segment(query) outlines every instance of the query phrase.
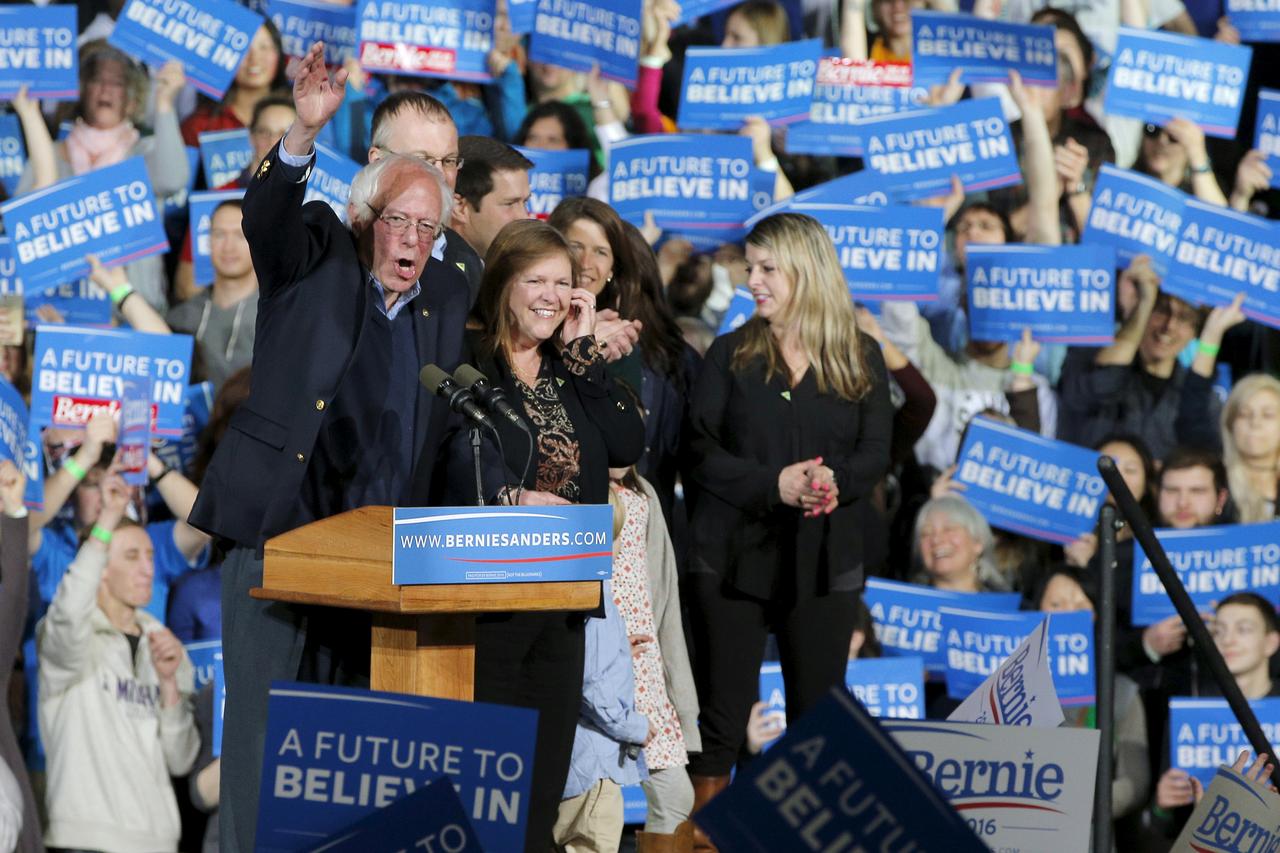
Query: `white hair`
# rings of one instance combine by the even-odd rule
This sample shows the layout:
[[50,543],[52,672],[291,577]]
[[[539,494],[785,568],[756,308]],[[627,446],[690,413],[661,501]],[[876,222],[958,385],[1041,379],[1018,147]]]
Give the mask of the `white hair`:
[[348,203],[352,230],[358,234],[366,229],[381,211],[375,204],[381,200],[379,190],[382,174],[395,165],[396,171],[409,170],[429,179],[437,186],[441,200],[440,218],[438,224],[441,230],[449,224],[454,205],[454,196],[441,171],[436,167],[418,158],[385,152],[381,157],[362,168],[352,180]]

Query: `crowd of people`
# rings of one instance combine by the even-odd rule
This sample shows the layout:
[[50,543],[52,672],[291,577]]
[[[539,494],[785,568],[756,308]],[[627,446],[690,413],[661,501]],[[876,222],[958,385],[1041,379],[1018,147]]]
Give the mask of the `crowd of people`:
[[[1140,255],[1116,273],[1114,342],[1095,347],[971,340],[966,312],[966,249],[980,244],[1080,242],[1101,165],[1128,167],[1210,203],[1276,219],[1280,198],[1264,154],[1250,150],[1256,89],[1280,83],[1275,45],[1257,45],[1237,138],[1211,139],[1186,118],[1155,127],[1102,112],[1106,73],[1120,25],[1240,42],[1220,2],[975,4],[974,15],[1055,28],[1057,87],[997,86],[1013,125],[1024,177],[1020,186],[967,194],[957,178],[948,194],[921,203],[944,208],[948,243],[936,301],[854,305],[830,235],[813,217],[785,210],[759,219],[741,241],[710,247],[621,216],[608,204],[610,147],[633,135],[674,132],[684,51],[691,46],[760,47],[813,36],[850,59],[910,63],[913,10],[954,11],[949,0],[748,0],[681,27],[673,0],[644,0],[639,76],[632,90],[599,75],[530,61],[500,2],[487,84],[326,68],[322,45],[292,59],[265,18],[223,99],[195,96],[178,61],[148,69],[106,41],[122,2],[81,0],[80,100],[43,105],[21,92],[12,101],[28,156],[15,196],[140,155],[157,199],[197,188],[245,190],[215,206],[207,232],[212,283],[197,285],[186,221],[169,222],[171,251],[109,268],[90,256],[90,282],[113,306],[113,323],[141,332],[193,336],[192,379],[211,388],[210,415],[183,455],[158,445],[147,459],[145,487],[121,477],[119,419],[99,412],[82,427],[43,429],[43,501],[27,510],[28,468],[0,461],[0,683],[9,687],[0,726],[0,851],[253,850],[269,688],[274,679],[369,686],[369,615],[254,600],[267,538],[356,507],[474,504],[476,481],[462,421],[417,381],[423,364],[472,365],[507,393],[524,425],[498,419],[498,442],[485,443],[480,497],[493,504],[612,504],[615,566],[598,612],[489,613],[477,618],[475,699],[539,710],[525,849],[617,850],[624,833],[622,786],[642,784],[649,811],[634,840],[639,851],[714,849],[689,820],[776,731],[757,694],[766,655],[781,662],[788,715],[797,719],[843,679],[849,659],[881,654],[860,589],[873,576],[963,592],[1018,591],[1027,610],[1094,610],[1100,567],[1095,533],[1060,547],[990,526],[955,475],[966,425],[979,414],[1109,455],[1155,526],[1183,529],[1275,519],[1280,466],[1280,336],[1232,303],[1200,307],[1165,291],[1151,259]],[[1188,774],[1168,767],[1168,698],[1211,694],[1177,616],[1136,628],[1130,614],[1135,545],[1128,527],[1119,532],[1114,809],[1118,850],[1165,850],[1194,795]],[[1279,696],[1277,602],[1244,590],[1218,602],[1207,618],[1232,675],[1248,698]],[[745,120],[756,168],[774,174],[773,201],[862,168],[860,160],[788,153],[785,129]],[[529,213],[531,160],[520,149],[590,151],[590,185],[539,221]],[[186,150],[203,132],[245,128],[253,145],[249,167],[223,187],[190,173]],[[303,199],[318,142],[362,163],[343,211]],[[220,756],[213,749],[213,685],[197,690],[185,643],[222,640],[228,693]],[[30,328],[23,344],[4,347],[3,378],[27,394],[38,374]],[[749,291],[755,314],[735,329],[720,328],[737,289]],[[953,77],[926,98],[940,107],[974,94]],[[927,714],[943,719],[956,704],[930,682]],[[41,306],[40,323],[66,322],[55,307]]]

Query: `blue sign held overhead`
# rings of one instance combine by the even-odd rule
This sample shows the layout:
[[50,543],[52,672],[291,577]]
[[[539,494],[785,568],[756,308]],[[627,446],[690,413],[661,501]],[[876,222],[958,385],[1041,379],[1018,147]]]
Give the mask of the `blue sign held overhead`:
[[468,507],[396,508],[394,517],[393,582],[399,584],[500,583],[558,581],[601,581],[612,577],[612,509],[607,505],[569,505],[550,507]]
[[456,853],[483,853],[480,843],[464,811],[457,793],[449,780],[441,778],[354,823],[336,832],[314,849],[326,853],[369,853],[373,851],[407,851],[414,850]]
[[[1195,605],[1202,612],[1211,611],[1215,603],[1236,592],[1253,591],[1272,602],[1280,602],[1280,521],[1262,523],[1214,526],[1189,529],[1159,529],[1154,532]],[[1150,625],[1176,613],[1168,595],[1141,547],[1135,547],[1132,595],[1132,624]]]
[[527,34],[533,30],[537,8],[538,0],[507,0],[509,22],[512,34],[520,35]]
[[88,275],[89,266],[84,256],[95,253],[105,266],[111,267],[167,251],[169,247],[142,157],[134,157],[120,163],[65,179],[44,189],[14,198],[0,205],[0,211],[27,295]]
[[696,21],[697,19],[731,7],[738,4],[733,0],[690,0],[679,4],[680,15],[672,24],[678,26]]
[[189,381],[192,339],[189,335],[160,335],[113,329],[94,329],[79,327],[40,326],[36,335],[31,410],[31,426],[82,427],[97,410],[118,411],[123,394],[123,381],[129,377],[148,379],[152,382],[153,431],[160,434],[181,435],[185,392]]
[[1280,7],[1267,0],[1225,0],[1224,10],[1231,23],[1239,32],[1240,40],[1245,43],[1280,42]]
[[831,238],[852,297],[859,301],[882,300],[930,301],[937,299],[939,274],[945,242],[943,216],[941,208],[914,206],[895,206],[881,207],[801,202],[791,205],[790,211],[811,215],[824,226]]
[[539,0],[529,44],[529,60],[537,62],[546,62],[577,71],[588,72],[598,63],[601,76],[634,87],[637,78],[640,38],[641,0]]
[[73,326],[95,326],[110,327],[112,320],[112,308],[108,293],[87,278],[82,278],[24,297],[26,323],[31,327],[47,323],[63,323]]
[[238,129],[207,132],[199,134],[198,139],[206,185],[211,188],[221,187],[237,179],[252,165],[253,149],[248,129]]
[[1108,115],[1124,116],[1160,125],[1175,117],[1185,118],[1199,125],[1206,134],[1226,138],[1234,138],[1247,82],[1252,48],[1166,32],[1147,31],[1121,27],[1106,86],[1103,108]]
[[182,62],[189,83],[209,97],[219,101],[228,89],[253,38],[263,21],[260,15],[231,0],[130,0],[117,18],[108,42],[149,65],[157,68],[171,60]]
[[946,667],[945,645],[941,642],[942,628],[939,610],[944,606],[1003,613],[1017,611],[1021,596],[1017,593],[969,593],[949,591],[918,585],[871,578],[866,581],[863,597],[873,618],[877,637],[886,656],[917,656],[923,659],[926,672],[942,674]]
[[245,190],[224,190],[192,193],[189,198],[188,208],[190,220],[189,231],[190,235],[193,270],[193,284],[202,287],[211,285],[215,277],[211,256],[210,238],[214,211],[224,202],[243,199]]
[[[1038,612],[992,613],[944,607],[940,611],[947,663],[946,676],[948,695],[956,699],[965,699],[991,675],[1044,620],[1046,614]],[[1096,697],[1092,613],[1088,611],[1049,614],[1048,658],[1054,687],[1063,706],[1094,704]]]
[[1246,295],[1241,309],[1251,318],[1274,327],[1280,326],[1280,225],[1258,216],[1211,204],[1189,197],[1185,201],[1182,226],[1171,272],[1162,283],[1162,289],[1195,304],[1226,305],[1240,292]]
[[530,190],[529,212],[544,220],[564,198],[584,196],[587,190],[591,152],[587,149],[574,149],[559,151],[517,147],[517,150],[535,164],[528,174]]
[[[1207,787],[1220,765],[1232,765],[1242,750],[1253,752],[1253,748],[1225,699],[1173,698],[1169,700],[1169,767],[1183,770]],[[1270,737],[1273,751],[1280,751],[1280,698],[1267,698],[1248,701],[1263,728]]]
[[0,183],[9,197],[15,195],[27,162],[25,139],[18,116],[14,113],[0,114]]
[[786,152],[839,156],[862,157],[865,149],[860,123],[864,118],[901,112],[926,106],[929,90],[912,84],[912,72],[909,64],[862,61],[825,57],[820,62],[809,118],[793,123],[786,129]]
[[324,201],[330,206],[342,222],[347,222],[348,214],[348,205],[351,184],[361,167],[349,158],[320,143],[315,143],[315,160],[304,197],[304,204],[314,200]]
[[1280,90],[1261,89],[1258,94],[1257,111],[1255,127],[1254,147],[1266,154],[1266,162],[1272,172],[1270,187],[1280,189]]
[[150,448],[150,427],[152,419],[151,392],[151,383],[148,377],[129,376],[122,380],[122,394],[120,400],[120,414],[116,461],[125,482],[135,486],[146,486],[149,480],[147,465]]
[[12,384],[0,378],[0,460],[10,460],[21,466],[26,452],[29,414],[26,404],[22,396]]
[[186,406],[183,418],[183,430],[181,436],[162,441],[153,448],[153,452],[167,465],[185,473],[190,472],[195,457],[199,436],[208,423],[214,397],[212,383],[205,381],[188,386],[186,393]]
[[1097,513],[1105,497],[1105,485],[1095,469],[1098,453],[983,417],[975,417],[968,425],[957,459],[956,481],[965,484],[964,496],[993,526],[1045,541],[1066,544],[1095,529]]
[[28,433],[27,440],[25,444],[21,467],[26,477],[26,488],[24,494],[24,503],[28,508],[43,509],[44,503],[44,458],[40,430],[32,428]]
[[982,18],[967,14],[913,10],[911,14],[913,71],[917,82],[923,85],[944,83],[955,68],[963,69],[961,83],[1003,83],[1009,80],[1009,71],[1016,70],[1026,85],[1053,87],[1058,86],[1057,57],[1053,26],[1010,23]]
[[1115,248],[1089,244],[1054,246],[1010,244],[987,246],[971,245],[967,251],[966,270],[970,339],[978,341],[1017,341],[1026,327],[1037,341],[1098,346],[1109,344],[1114,338]]
[[26,85],[29,98],[55,101],[76,100],[80,95],[77,8],[63,5],[36,6],[32,4],[0,6],[0,76],[0,100],[12,101],[20,88]]
[[881,726],[843,689],[835,688],[801,719],[793,723],[774,747],[739,771],[732,784],[693,816],[720,850],[770,852],[849,847],[855,840],[864,850],[944,850],[954,853],[984,853],[988,849],[974,836],[960,816]]
[[256,848],[261,853],[292,853],[377,811],[445,776],[452,781],[485,851],[523,850],[536,731],[537,712],[522,708],[345,688],[276,682],[270,691]]
[[882,190],[909,200],[949,194],[953,175],[960,178],[967,193],[1021,183],[1022,177],[1009,127],[996,97],[962,101],[951,106],[913,111],[865,119],[862,126],[867,168],[881,176]]
[[1112,245],[1116,251],[1117,268],[1127,267],[1136,255],[1143,254],[1150,258],[1152,267],[1163,279],[1171,268],[1181,229],[1187,195],[1147,175],[1103,164],[1096,179],[1089,215],[1081,239],[1082,244]]
[[785,124],[809,118],[822,46],[818,38],[765,47],[743,48],[693,47],[686,51],[677,124],[683,129],[709,129],[738,130],[750,116],[760,116],[772,124]]
[[356,16],[359,43],[358,53],[361,66],[368,71],[489,83],[492,78],[487,65],[487,56],[493,46],[494,0],[452,0],[447,4],[416,0],[385,2],[378,0],[359,0]]
[[335,4],[318,0],[271,0],[267,4],[267,14],[280,32],[285,54],[293,61],[303,59],[313,42],[320,41],[324,43],[326,64],[331,67],[340,67],[356,54],[356,19],[354,6]]

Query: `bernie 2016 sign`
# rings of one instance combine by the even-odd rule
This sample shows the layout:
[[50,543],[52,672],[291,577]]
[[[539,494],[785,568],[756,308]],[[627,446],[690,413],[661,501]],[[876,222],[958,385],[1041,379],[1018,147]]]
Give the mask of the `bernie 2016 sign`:
[[368,71],[484,82],[492,80],[487,64],[487,56],[491,49],[495,7],[494,0],[453,0],[447,3],[425,2],[421,0],[361,0],[357,10],[358,46],[360,65]]

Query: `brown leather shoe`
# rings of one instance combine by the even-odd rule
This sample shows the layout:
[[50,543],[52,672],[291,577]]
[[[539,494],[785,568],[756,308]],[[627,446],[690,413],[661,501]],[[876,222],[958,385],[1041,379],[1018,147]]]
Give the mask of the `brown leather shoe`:
[[[691,813],[695,813],[721,791],[729,785],[730,777],[726,775],[722,776],[702,776],[690,774],[691,781],[694,789],[694,804]],[[699,853],[717,853],[717,849],[711,842],[709,838],[701,829],[694,825],[692,829],[693,850]]]

